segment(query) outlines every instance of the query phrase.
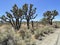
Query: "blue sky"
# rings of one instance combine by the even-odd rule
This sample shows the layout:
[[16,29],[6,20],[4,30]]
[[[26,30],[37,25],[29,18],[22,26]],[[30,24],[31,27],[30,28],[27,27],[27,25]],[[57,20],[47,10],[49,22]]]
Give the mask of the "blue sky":
[[55,20],[56,20],[60,21],[60,0],[1,0],[0,3],[0,16],[5,15],[6,10],[7,11],[10,12],[10,10],[11,10],[13,5],[16,4],[17,4],[17,5],[19,8],[23,6],[23,4],[27,3],[28,4],[33,4],[35,8],[36,6],[37,9],[36,14],[38,14],[38,17],[37,15],[36,19],[33,20],[39,20],[43,18],[43,13],[48,10],[57,10],[59,13],[59,15],[55,17],[54,21]]

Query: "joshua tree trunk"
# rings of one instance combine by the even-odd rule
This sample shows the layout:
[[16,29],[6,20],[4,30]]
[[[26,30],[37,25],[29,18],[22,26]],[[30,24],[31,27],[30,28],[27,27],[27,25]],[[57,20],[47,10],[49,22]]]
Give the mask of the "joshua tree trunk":
[[52,20],[51,18],[50,25],[52,25]]
[[16,28],[15,25],[15,21],[14,23],[12,19],[12,22],[10,19],[9,22],[12,26],[13,28],[14,26],[14,30]]
[[34,29],[34,25],[33,21],[31,21],[32,25],[33,30]]
[[13,19],[12,18],[12,22],[11,23],[14,28],[15,28],[15,23]]
[[17,17],[16,22],[16,29],[19,30],[19,19]]
[[29,20],[27,18],[27,27],[29,30]]
[[14,28],[14,29],[19,30],[21,26],[22,19],[19,21],[18,17],[16,20],[16,24],[13,19],[9,21],[10,23]]
[[51,21],[52,20],[48,19],[48,24],[51,25]]
[[19,28],[21,28],[22,19],[21,19],[19,24]]

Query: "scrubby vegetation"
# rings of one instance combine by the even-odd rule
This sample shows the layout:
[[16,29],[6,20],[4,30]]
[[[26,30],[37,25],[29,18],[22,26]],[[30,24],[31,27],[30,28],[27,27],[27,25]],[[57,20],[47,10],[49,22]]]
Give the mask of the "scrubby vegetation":
[[[54,28],[50,26],[51,27],[46,26],[45,25],[43,29],[43,27],[36,29],[32,32],[29,28],[29,31],[28,29],[17,31],[14,30],[11,26],[7,25],[4,26],[4,24],[1,28],[0,26],[0,40],[1,44],[6,45],[6,44],[9,45],[29,45],[27,44],[32,45],[34,45],[32,44],[36,45],[35,42],[36,44],[36,40],[43,40],[43,36],[44,38],[45,36],[50,34],[54,32],[55,29]],[[6,27],[5,28],[5,26],[6,26]],[[8,26],[9,26],[9,27],[8,28]]]

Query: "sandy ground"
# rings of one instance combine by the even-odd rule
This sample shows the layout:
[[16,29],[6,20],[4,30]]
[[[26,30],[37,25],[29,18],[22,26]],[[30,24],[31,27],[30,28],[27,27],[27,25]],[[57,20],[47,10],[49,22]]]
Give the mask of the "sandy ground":
[[[56,45],[60,45],[60,34],[59,32],[57,40],[55,44]],[[60,30],[59,29],[59,31],[60,31]]]
[[48,35],[50,36],[45,37],[45,39],[41,41],[39,41],[37,40],[36,44],[39,45],[60,45],[60,29],[57,29],[55,32],[55,33]]

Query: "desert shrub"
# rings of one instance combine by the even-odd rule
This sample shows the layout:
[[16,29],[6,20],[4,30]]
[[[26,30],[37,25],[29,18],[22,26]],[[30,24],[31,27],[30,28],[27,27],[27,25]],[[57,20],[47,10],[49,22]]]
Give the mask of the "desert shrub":
[[32,44],[36,45],[35,41],[33,41],[30,37],[29,39],[25,39],[25,41],[26,45],[34,45]]
[[58,23],[54,23],[53,26],[55,28],[59,28],[60,27]]
[[35,37],[36,39],[40,38],[41,40],[41,37],[45,37],[45,34],[49,34],[54,32],[55,29],[53,27],[49,26],[44,26],[46,27],[35,30]]
[[35,35],[35,37],[37,40],[40,36],[40,39],[42,35],[43,37],[42,27],[39,31],[39,29],[34,31]]
[[54,31],[55,29],[54,28],[50,26],[46,26],[43,30],[44,30],[44,32],[48,34],[49,33]]

